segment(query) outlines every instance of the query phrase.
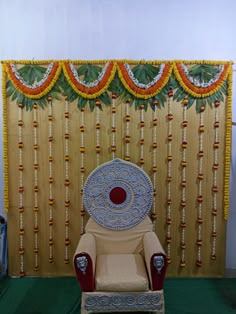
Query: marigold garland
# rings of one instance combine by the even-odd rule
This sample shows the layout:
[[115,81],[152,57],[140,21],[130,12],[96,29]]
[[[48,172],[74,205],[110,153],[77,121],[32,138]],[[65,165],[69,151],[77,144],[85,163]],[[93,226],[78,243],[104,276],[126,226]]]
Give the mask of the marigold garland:
[[61,66],[60,62],[54,62],[53,65],[52,69],[48,76],[48,77],[44,83],[40,86],[35,88],[30,88],[26,86],[17,78],[15,74],[12,70],[11,64],[7,63],[6,64],[6,70],[8,75],[17,91],[29,98],[32,99],[39,99],[44,96],[48,94],[57,81],[61,71]]
[[53,142],[53,132],[52,134],[53,126],[53,107],[52,98],[50,95],[48,98],[48,147],[49,155],[48,159],[49,163],[49,176],[48,180],[49,186],[49,201],[48,205],[49,209],[49,222],[48,220],[49,226],[49,263],[51,263],[54,261],[53,252],[53,247],[54,243],[53,238],[53,227],[54,223],[53,214],[54,203],[53,194],[53,185],[54,181],[53,174],[53,148],[52,150]]
[[152,97],[159,93],[167,83],[170,77],[172,70],[173,67],[171,63],[166,63],[161,77],[154,85],[149,88],[145,89],[142,89],[136,86],[129,76],[126,68],[124,64],[120,62],[118,62],[118,74],[120,78],[120,79],[127,90],[133,95],[138,98],[147,99]]
[[201,87],[197,87],[193,84],[190,81],[184,72],[183,68],[182,68],[180,63],[176,62],[174,64],[174,72],[177,79],[181,86],[187,93],[196,98],[203,98],[208,97],[212,95],[218,91],[222,86],[224,82],[229,74],[230,68],[230,64],[224,64],[224,69],[221,74],[218,80],[210,86],[205,88]]
[[8,134],[7,113],[7,103],[6,84],[6,80],[7,76],[5,68],[5,66],[3,63],[2,72],[2,94],[3,114],[3,149],[4,169],[4,212],[8,214],[9,204],[9,190],[8,161]]
[[[25,96],[31,99],[39,99],[49,93],[56,82],[62,69],[69,84],[78,95],[86,99],[93,99],[98,98],[101,94],[105,92],[113,79],[117,70],[122,83],[127,90],[130,93],[137,98],[146,99],[153,97],[160,92],[167,83],[173,71],[177,80],[182,88],[193,97],[198,98],[203,98],[211,96],[220,89],[229,74],[232,62],[199,60],[193,61],[182,60],[168,61],[148,61],[142,60],[138,61],[132,60],[93,60],[89,61],[83,60],[74,61],[68,60],[63,61],[47,60],[43,61],[11,60],[2,62],[5,67],[11,81],[16,89]],[[16,63],[23,64],[54,64],[53,69],[45,81],[41,86],[34,88],[30,88],[22,83],[16,76],[12,70],[11,65]],[[185,65],[197,64],[199,65],[203,64],[218,65],[222,65],[224,68],[218,79],[209,86],[205,87],[196,87],[189,79],[182,68],[181,63]],[[148,88],[141,88],[137,86],[130,77],[125,64],[131,65],[138,64],[165,65],[162,75],[155,84]],[[77,80],[70,67],[70,64],[76,65],[91,64],[105,64],[109,63],[104,75],[96,86],[92,87],[86,87]]]
[[85,167],[85,134],[84,136],[85,130],[85,124],[84,113],[84,109],[81,109],[80,112],[81,112],[80,117],[80,196],[81,203],[80,208],[81,221],[80,230],[80,234],[82,235],[84,232],[84,221],[85,211],[83,202],[83,198],[84,180],[84,175],[86,170]]
[[230,183],[230,172],[231,152],[231,148],[232,126],[232,79],[233,73],[232,64],[229,70],[228,81],[228,93],[226,105],[226,122],[225,149],[225,155],[224,186],[224,217],[227,221],[228,217],[229,205]]
[[180,224],[181,232],[181,238],[180,242],[181,254],[180,266],[185,268],[186,264],[185,258],[186,242],[185,236],[186,222],[186,209],[187,205],[186,194],[186,172],[187,162],[186,158],[187,144],[187,129],[188,125],[187,116],[187,111],[188,99],[184,97],[183,102],[183,112],[182,133],[182,142],[181,146],[182,150],[182,159],[181,163],[182,169],[182,178],[181,185],[182,189],[181,194],[181,220]]
[[69,264],[69,258],[68,251],[69,251],[68,247],[70,244],[69,233],[70,217],[69,219],[70,209],[70,193],[69,188],[70,184],[69,173],[69,162],[70,158],[69,153],[69,140],[70,136],[69,131],[69,109],[68,102],[69,101],[65,100],[64,123],[65,131],[64,135],[65,145],[64,151],[65,153],[64,157],[65,163],[65,177],[64,181],[65,191],[65,204],[64,202],[65,208],[65,255],[64,262],[65,264]]
[[19,246],[20,268],[20,277],[21,277],[25,276],[24,265],[24,256],[25,252],[24,245],[24,232],[25,234],[24,225],[24,195],[23,174],[24,167],[23,162],[23,149],[24,145],[23,138],[23,122],[22,111],[23,105],[20,103],[18,106],[18,166],[19,176],[18,189],[19,203],[18,207],[19,213]]
[[34,169],[34,190],[33,188],[34,194],[34,255],[35,259],[34,270],[37,271],[39,270],[38,255],[39,248],[38,247],[38,234],[39,230],[38,221],[38,213],[39,209],[38,204],[38,189],[39,191],[38,182],[38,128],[38,122],[37,105],[35,102],[33,109],[33,134],[34,139],[33,141],[34,161],[34,165],[33,163]]
[[63,71],[70,85],[77,94],[87,99],[94,99],[98,97],[105,92],[113,79],[116,71],[116,63],[114,62],[110,62],[105,73],[103,77],[97,86],[91,87],[91,88],[84,86],[77,81],[70,67],[68,62],[64,62],[63,65]]
[[130,129],[131,117],[129,109],[130,103],[129,99],[128,101],[127,99],[125,106],[125,154],[124,158],[126,161],[130,161],[130,142],[131,138],[130,133]]
[[172,180],[172,142],[173,138],[172,129],[172,122],[174,118],[172,111],[172,103],[173,91],[171,90],[168,95],[168,111],[167,118],[168,124],[167,145],[167,201],[166,222],[166,232],[167,254],[167,263],[170,264],[171,262],[171,245],[172,239],[171,228],[172,220],[171,216],[172,202],[171,196]]
[[96,145],[95,149],[96,155],[96,165],[99,166],[100,162],[101,145],[100,144],[100,131],[101,127],[100,118],[100,111],[99,106],[102,104],[98,101],[96,104],[96,126],[95,124],[96,132]]
[[203,191],[202,193],[204,175],[203,172],[203,164],[204,152],[203,148],[204,132],[205,131],[204,124],[204,107],[203,107],[200,113],[199,118],[199,141],[198,162],[198,178],[197,176],[198,184],[198,194],[197,201],[198,205],[197,212],[197,252],[196,266],[201,267],[202,265],[202,256],[201,258],[202,246],[203,242],[202,237],[202,225],[204,221],[203,220],[202,214],[203,200]]
[[144,114],[144,107],[142,104],[140,107],[140,122],[139,120],[140,132],[139,149],[139,163],[141,168],[143,169],[144,163],[144,129],[145,125]]
[[111,138],[111,149],[112,159],[114,159],[116,155],[116,100],[116,94],[112,94],[112,100],[111,117],[111,133],[112,131]]
[[212,229],[211,236],[212,240],[211,253],[211,258],[212,260],[216,260],[216,248],[217,228],[217,222],[218,202],[217,204],[218,198],[218,172],[219,164],[218,160],[219,154],[218,150],[220,146],[219,137],[219,129],[220,125],[219,120],[219,112],[218,108],[220,105],[220,101],[216,100],[214,104],[215,110],[214,134],[213,153],[214,163],[212,168],[213,170],[213,174],[212,195],[213,200],[212,217]]
[[[153,204],[151,216],[153,222],[154,228],[155,230],[155,223],[157,218],[156,209],[156,199],[157,193],[156,193],[157,165],[157,150],[158,146],[157,141],[157,126],[158,122],[157,115],[157,108],[155,108],[152,113],[152,157],[152,180],[154,191]],[[154,106],[157,107],[157,103],[155,103]]]

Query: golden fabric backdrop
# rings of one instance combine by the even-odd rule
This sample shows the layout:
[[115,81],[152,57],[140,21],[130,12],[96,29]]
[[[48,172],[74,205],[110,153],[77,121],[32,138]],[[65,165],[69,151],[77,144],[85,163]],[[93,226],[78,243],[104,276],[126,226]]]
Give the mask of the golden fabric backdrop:
[[[98,165],[115,158],[121,158],[137,164],[145,170],[153,182],[155,193],[153,208],[150,215],[154,222],[156,232],[166,251],[169,263],[168,276],[222,276],[224,272],[226,227],[228,200],[228,182],[229,176],[231,104],[231,63],[202,62],[198,64],[185,62],[185,76],[180,70],[176,72],[180,63],[170,62],[147,62],[149,68],[145,68],[145,63],[128,62],[117,65],[115,61],[108,63],[71,62],[76,72],[74,82],[69,76],[66,67],[69,63],[58,62],[64,70],[64,76],[58,71],[55,81],[66,81],[70,83],[64,90],[49,82],[50,74],[48,63],[7,62],[3,64],[3,81],[5,141],[5,202],[8,212],[9,275],[57,276],[74,275],[72,258],[79,239],[88,218],[82,205],[83,185],[87,176]],[[210,83],[196,87],[190,95],[185,81],[191,77],[191,68],[197,65],[206,72],[213,68],[213,76],[208,78]],[[86,74],[83,69],[87,64],[97,67],[97,71],[91,73],[90,85],[84,78]],[[39,69],[44,76],[35,75],[30,80],[29,67]],[[150,70],[153,76],[148,83],[141,76]],[[75,93],[76,87],[76,80],[86,88],[81,92]],[[133,66],[127,69],[127,78],[122,67],[129,63]],[[94,94],[87,90],[95,88],[95,81],[100,88],[94,89]],[[127,93],[118,93],[122,85]],[[132,85],[136,84],[137,90],[132,94]],[[29,93],[40,86],[38,93]],[[128,79],[132,80],[132,84],[125,86]],[[172,79],[176,82],[168,85]],[[201,96],[197,95],[201,88]],[[163,66],[169,64],[169,69]],[[161,94],[166,87],[165,94]]]

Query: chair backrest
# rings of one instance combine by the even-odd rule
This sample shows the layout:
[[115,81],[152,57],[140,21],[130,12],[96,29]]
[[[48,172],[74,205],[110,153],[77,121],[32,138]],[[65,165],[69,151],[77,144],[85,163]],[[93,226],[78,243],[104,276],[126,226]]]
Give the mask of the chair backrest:
[[131,229],[142,222],[148,214],[153,204],[153,187],[150,179],[143,169],[132,163],[117,158],[99,166],[90,173],[84,185],[84,206],[92,218],[100,225],[108,229],[116,231]]
[[153,225],[149,217],[147,215],[144,220],[136,226],[129,229],[123,230],[111,230],[102,226],[98,224],[91,218],[88,221],[85,228],[85,232],[93,234],[96,240],[96,244],[97,254],[143,254],[143,237],[146,232],[153,231]]

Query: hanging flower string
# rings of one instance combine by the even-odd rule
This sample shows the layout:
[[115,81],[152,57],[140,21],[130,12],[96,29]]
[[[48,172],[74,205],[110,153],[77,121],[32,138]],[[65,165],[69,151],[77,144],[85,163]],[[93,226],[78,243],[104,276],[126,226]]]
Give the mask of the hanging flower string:
[[182,207],[181,216],[181,221],[180,225],[181,231],[181,241],[180,245],[181,251],[181,257],[180,264],[181,268],[186,266],[185,255],[186,244],[185,239],[186,217],[186,169],[187,163],[186,159],[187,139],[187,128],[188,124],[187,117],[187,109],[188,99],[185,97],[183,100],[183,109],[182,136],[182,146],[181,144],[182,150],[182,159],[181,163],[182,169],[182,180],[181,184],[182,188],[181,207]]
[[204,177],[203,172],[203,167],[204,149],[203,145],[204,141],[204,112],[205,108],[203,103],[200,111],[199,122],[199,148],[198,157],[199,161],[198,170],[198,194],[197,201],[198,205],[197,214],[197,256],[196,265],[199,267],[203,266],[202,265],[202,259],[201,255],[202,245],[202,227],[203,219],[202,215],[203,201],[203,181]]
[[172,102],[173,92],[171,89],[168,94],[168,99],[167,97],[168,105],[168,112],[167,116],[168,126],[168,134],[167,141],[168,139],[167,154],[167,211],[166,220],[167,228],[166,232],[167,252],[167,263],[170,264],[171,262],[171,222],[172,224],[171,215],[171,207],[172,201],[171,196],[172,174],[172,142],[173,138],[172,129],[172,121],[174,117],[173,118],[172,107]]
[[155,225],[157,217],[156,210],[156,185],[157,162],[157,150],[158,146],[157,141],[157,126],[158,122],[157,115],[157,110],[158,102],[154,100],[154,104],[155,108],[152,112],[152,127],[153,125],[152,132],[152,179],[154,191],[153,204],[151,216],[153,222],[154,228],[155,231]]
[[140,154],[139,163],[141,168],[143,169],[144,161],[144,129],[145,125],[144,114],[144,105],[141,105],[140,108],[140,139],[139,143],[140,145]]
[[24,195],[23,176],[23,172],[24,168],[23,163],[23,146],[24,148],[23,139],[23,124],[24,126],[23,120],[22,107],[23,107],[22,103],[19,103],[18,108],[18,159],[19,165],[18,163],[19,177],[19,184],[18,188],[19,196],[19,237],[20,242],[19,246],[20,264],[20,277],[25,276],[24,267],[24,256],[25,252],[24,247],[24,199],[23,193]]
[[130,161],[130,128],[131,116],[129,110],[130,101],[128,100],[127,99],[125,106],[125,159],[126,161]]
[[38,234],[39,230],[38,221],[38,209],[39,211],[38,202],[38,189],[39,191],[38,184],[38,147],[39,149],[38,140],[38,122],[37,107],[37,103],[35,103],[33,107],[33,133],[34,141],[33,139],[34,159],[34,255],[35,261],[34,266],[34,270],[37,271],[39,270],[38,255],[39,250],[38,245]]
[[65,100],[65,108],[64,112],[65,122],[65,131],[64,135],[65,145],[65,179],[64,183],[65,187],[65,256],[64,260],[65,264],[69,264],[68,247],[70,243],[69,234],[69,228],[70,222],[69,218],[70,202],[69,187],[70,183],[69,176],[69,159],[70,161],[69,152],[69,140],[70,136],[69,131],[69,107],[68,102],[69,101]]
[[53,215],[54,200],[53,193],[53,185],[54,181],[53,172],[53,159],[54,161],[53,154],[53,107],[52,98],[50,95],[48,98],[48,144],[49,156],[48,161],[49,159],[49,176],[48,180],[49,186],[49,205],[48,203],[49,209],[49,263],[52,263],[54,259],[53,258],[53,243],[54,245],[53,236],[53,226],[54,222]]
[[217,210],[218,204],[217,206],[218,190],[219,192],[218,185],[218,179],[217,177],[219,165],[218,160],[218,151],[220,143],[219,142],[219,129],[220,125],[219,118],[219,111],[218,107],[220,106],[220,101],[216,100],[214,106],[215,104],[215,121],[214,123],[215,137],[213,145],[213,154],[214,158],[213,171],[213,185],[212,189],[213,197],[212,221],[212,231],[211,235],[212,239],[211,258],[212,260],[216,260],[216,247],[217,227]]
[[81,205],[80,215],[81,213],[81,219],[80,234],[82,235],[84,232],[84,221],[85,211],[83,203],[83,192],[84,184],[85,164],[85,142],[84,135],[85,129],[84,110],[85,109],[81,109],[80,112],[80,155],[80,185]]
[[116,101],[115,103],[116,98],[116,94],[113,93],[112,96],[112,100],[111,117],[111,130],[112,134],[111,145],[112,159],[114,159],[116,155],[116,105],[115,107]]
[[95,102],[96,110],[96,127],[96,149],[95,147],[96,155],[96,161],[97,167],[100,163],[100,155],[101,151],[100,140],[100,131],[101,127],[100,120],[100,108],[101,104],[100,100],[98,100]]

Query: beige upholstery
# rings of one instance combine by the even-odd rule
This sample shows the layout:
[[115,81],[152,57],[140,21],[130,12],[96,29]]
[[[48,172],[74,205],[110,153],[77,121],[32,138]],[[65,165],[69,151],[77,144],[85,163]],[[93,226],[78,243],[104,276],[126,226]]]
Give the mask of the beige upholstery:
[[[150,313],[165,314],[163,289],[158,290],[153,289],[152,270],[151,271],[152,257],[156,254],[165,254],[161,244],[153,230],[153,224],[147,215],[144,220],[135,227],[122,231],[110,230],[98,224],[90,217],[85,228],[85,233],[80,240],[75,253],[74,260],[76,260],[76,256],[80,256],[87,253],[90,257],[92,262],[92,271],[94,275],[94,292],[89,292],[83,291],[82,297],[81,314],[87,314],[96,312],[100,307],[104,308],[103,313],[110,312],[120,312],[124,313],[132,311],[136,312],[148,310]],[[131,307],[128,302],[129,298],[137,300]],[[80,278],[86,278],[86,274],[82,274]],[[142,304],[143,300],[146,300],[147,304]],[[150,309],[151,303],[154,310]],[[120,304],[116,304],[118,299]]]
[[97,291],[116,291],[114,292],[123,291],[145,291],[149,290],[149,282],[146,271],[144,262],[142,256],[138,254],[111,254],[107,255],[98,255],[96,266],[96,276],[95,287]]
[[[119,159],[116,159],[97,167],[88,177],[84,185],[84,205],[90,216],[85,228],[85,234],[81,237],[74,256],[74,267],[82,291],[81,314],[98,313],[110,313],[119,312],[123,313],[134,312],[146,312],[158,314],[165,314],[165,308],[163,288],[167,264],[166,255],[153,229],[153,224],[148,215],[152,205],[153,188],[150,180],[141,168],[128,162]],[[120,196],[123,192],[126,198],[120,202]]]
[[130,229],[113,231],[115,230],[110,230],[98,224],[91,218],[88,221],[85,228],[85,232],[93,235],[96,239],[96,245],[97,255],[104,254],[143,254],[143,236],[144,234],[153,230],[153,225],[149,217],[147,215],[144,220],[140,224]]

